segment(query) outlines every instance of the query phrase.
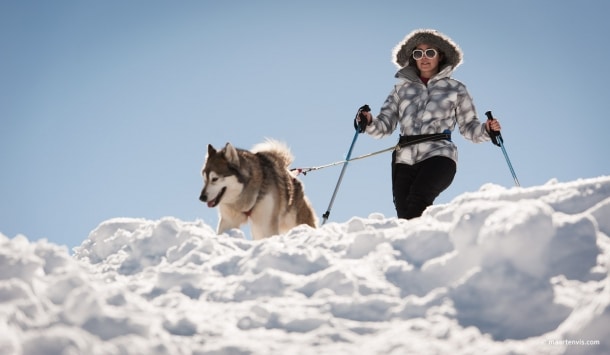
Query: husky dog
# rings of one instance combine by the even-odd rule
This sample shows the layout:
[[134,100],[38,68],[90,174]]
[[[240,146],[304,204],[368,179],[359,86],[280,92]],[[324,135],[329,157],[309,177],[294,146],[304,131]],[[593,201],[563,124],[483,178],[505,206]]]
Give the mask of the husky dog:
[[250,151],[236,148],[228,142],[222,150],[216,150],[210,143],[202,173],[205,182],[199,199],[211,208],[219,206],[219,221],[217,231],[218,235],[233,228],[238,228],[250,219],[252,238],[256,240],[283,233],[300,224],[307,224],[315,229],[317,221],[312,207],[305,195],[302,183],[288,170],[293,158],[288,146],[272,139],[257,145]]

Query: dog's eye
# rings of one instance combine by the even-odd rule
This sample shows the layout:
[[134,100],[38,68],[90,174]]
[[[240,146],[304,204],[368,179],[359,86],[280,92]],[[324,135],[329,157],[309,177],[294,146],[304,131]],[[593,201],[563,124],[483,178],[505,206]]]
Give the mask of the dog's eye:
[[211,180],[211,182],[215,182],[218,181],[219,178],[217,177],[213,177]]

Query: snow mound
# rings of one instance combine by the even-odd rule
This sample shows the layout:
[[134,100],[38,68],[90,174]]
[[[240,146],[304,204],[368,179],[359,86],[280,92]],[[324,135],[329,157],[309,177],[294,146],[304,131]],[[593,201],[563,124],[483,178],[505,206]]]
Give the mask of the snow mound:
[[395,354],[478,353],[549,354],[610,353],[610,177],[602,177],[562,183],[553,180],[543,186],[507,189],[487,184],[476,192],[463,194],[448,204],[430,207],[422,217],[408,222],[375,214],[341,223],[330,223],[316,230],[302,225],[283,235],[260,241],[247,240],[241,230],[218,236],[203,221],[188,222],[169,217],[154,221],[128,218],[111,219],[100,224],[71,256],[65,248],[43,241],[29,242],[23,235],[10,239],[0,234],[0,354]]

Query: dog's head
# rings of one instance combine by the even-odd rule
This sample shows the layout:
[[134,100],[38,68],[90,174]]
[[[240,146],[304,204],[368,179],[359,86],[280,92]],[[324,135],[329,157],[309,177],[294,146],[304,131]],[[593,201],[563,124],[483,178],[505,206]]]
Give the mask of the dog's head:
[[240,169],[240,158],[237,149],[228,142],[222,150],[216,150],[210,143],[202,172],[204,182],[204,186],[201,192],[200,199],[202,202],[207,203],[208,207],[214,207],[223,202],[231,202],[238,198],[244,186],[241,180],[243,175]]

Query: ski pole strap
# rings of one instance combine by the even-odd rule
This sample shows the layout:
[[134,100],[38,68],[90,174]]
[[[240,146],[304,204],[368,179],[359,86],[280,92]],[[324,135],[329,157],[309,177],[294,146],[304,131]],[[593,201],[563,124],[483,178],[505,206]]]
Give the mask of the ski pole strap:
[[431,134],[415,135],[400,135],[399,140],[397,147],[398,149],[404,147],[420,143],[429,141],[446,140],[451,141],[451,131],[446,131],[442,133]]

